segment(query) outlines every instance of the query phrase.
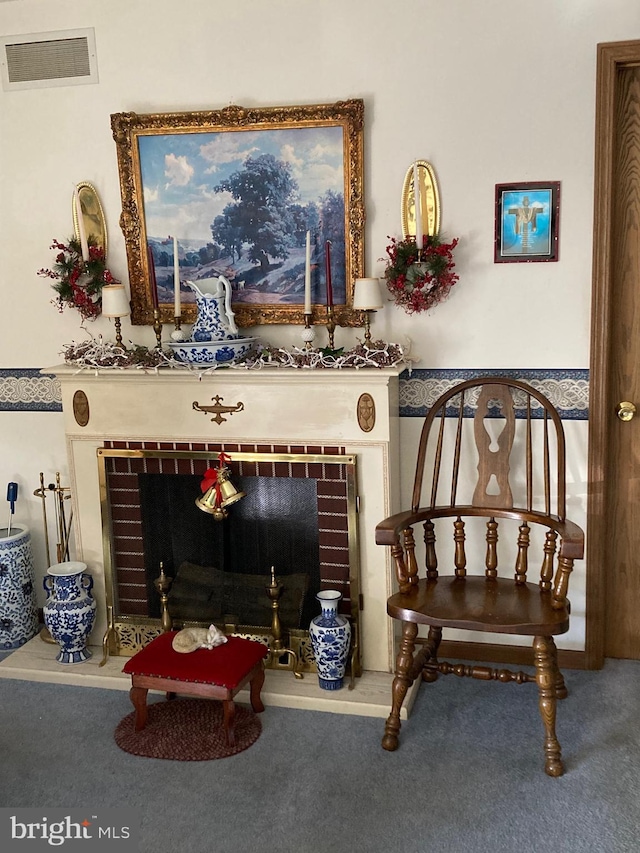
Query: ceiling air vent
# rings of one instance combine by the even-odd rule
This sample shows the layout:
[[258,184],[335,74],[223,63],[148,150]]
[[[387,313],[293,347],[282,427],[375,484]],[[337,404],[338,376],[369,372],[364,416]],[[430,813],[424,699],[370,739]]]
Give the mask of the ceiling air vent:
[[95,42],[95,34],[93,28],[44,33],[35,33],[16,36],[0,36],[3,88],[7,91],[22,89],[89,84],[98,82]]

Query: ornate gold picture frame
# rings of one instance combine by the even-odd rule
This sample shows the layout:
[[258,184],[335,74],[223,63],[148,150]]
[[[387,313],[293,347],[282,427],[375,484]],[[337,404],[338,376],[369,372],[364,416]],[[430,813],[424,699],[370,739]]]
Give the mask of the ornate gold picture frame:
[[257,108],[230,106],[216,111],[158,114],[116,113],[110,119],[116,145],[123,207],[120,223],[126,241],[133,324],[153,324],[153,279],[157,291],[161,322],[171,323],[174,316],[174,272],[179,274],[183,322],[194,322],[196,315],[193,291],[185,282],[225,275],[233,289],[232,305],[238,325],[303,323],[307,231],[311,242],[310,262],[313,322],[322,323],[326,318],[326,273],[328,257],[336,324],[362,326],[362,312],[353,309],[353,282],[364,273],[363,133],[364,105],[360,98],[322,105]]

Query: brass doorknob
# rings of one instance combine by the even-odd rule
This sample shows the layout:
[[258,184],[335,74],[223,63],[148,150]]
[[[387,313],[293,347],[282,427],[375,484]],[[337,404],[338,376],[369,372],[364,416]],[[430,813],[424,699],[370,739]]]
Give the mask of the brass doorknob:
[[617,415],[619,419],[625,422],[632,420],[636,412],[636,406],[631,402],[627,401],[623,401],[618,404],[617,409]]

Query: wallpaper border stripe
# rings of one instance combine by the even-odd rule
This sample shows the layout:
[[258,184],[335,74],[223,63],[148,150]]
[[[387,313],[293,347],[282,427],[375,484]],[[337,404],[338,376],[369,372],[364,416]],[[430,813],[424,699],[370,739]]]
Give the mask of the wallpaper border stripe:
[[58,412],[62,411],[60,382],[53,374],[41,374],[39,368],[5,368],[0,370],[0,411]]
[[[428,409],[439,395],[457,382],[480,375],[505,376],[524,380],[547,395],[558,409],[564,420],[588,420],[589,369],[524,369],[415,369],[401,373],[399,385],[401,417],[424,417]],[[41,374],[39,368],[0,368],[0,411],[62,412],[60,383],[53,374]]]
[[400,377],[400,417],[424,417],[437,398],[456,383],[479,376],[502,376],[523,380],[546,395],[556,407],[564,420],[588,420],[589,369],[523,369],[415,369],[403,372]]

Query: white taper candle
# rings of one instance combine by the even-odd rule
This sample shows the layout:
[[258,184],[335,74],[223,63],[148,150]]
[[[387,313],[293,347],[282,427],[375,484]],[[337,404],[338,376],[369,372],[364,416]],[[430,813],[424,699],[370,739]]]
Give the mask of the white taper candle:
[[174,270],[174,317],[181,317],[181,305],[180,282],[179,260],[178,249],[178,242],[176,237],[174,235],[173,240]]
[[311,314],[311,280],[310,257],[311,253],[310,242],[310,231],[307,229],[306,236],[306,245],[305,268],[305,284],[304,307],[304,314]]

